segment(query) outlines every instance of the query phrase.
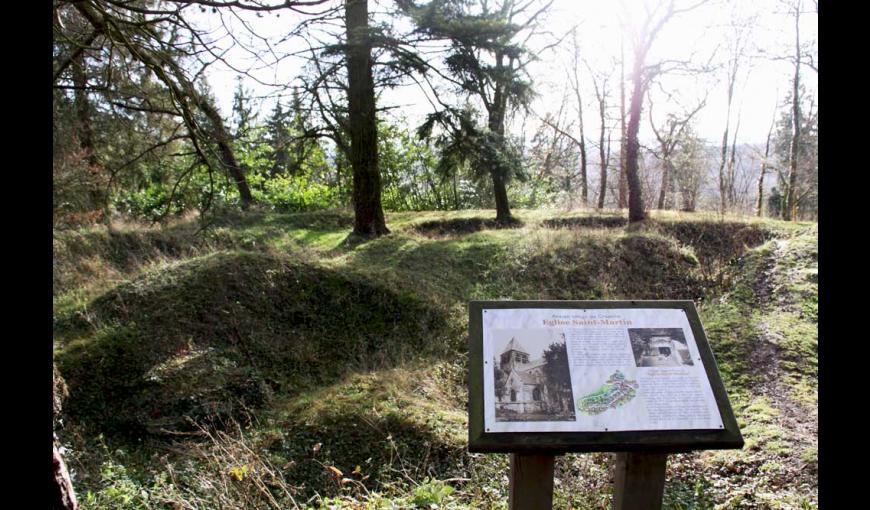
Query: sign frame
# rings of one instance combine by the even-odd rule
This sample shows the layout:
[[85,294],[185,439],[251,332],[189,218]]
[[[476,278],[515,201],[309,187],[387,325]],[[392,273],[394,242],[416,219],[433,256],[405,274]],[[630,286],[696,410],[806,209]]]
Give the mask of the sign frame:
[[[478,300],[469,302],[469,378],[468,383],[469,453],[486,453],[558,454],[592,452],[641,452],[674,453],[711,449],[738,449],[743,447],[744,442],[719,372],[718,366],[693,301],[687,300],[557,301],[543,300],[526,300],[510,301]],[[723,423],[723,429],[658,430],[599,432],[485,432],[484,416],[483,309],[651,309],[680,309],[685,312],[690,326]]]

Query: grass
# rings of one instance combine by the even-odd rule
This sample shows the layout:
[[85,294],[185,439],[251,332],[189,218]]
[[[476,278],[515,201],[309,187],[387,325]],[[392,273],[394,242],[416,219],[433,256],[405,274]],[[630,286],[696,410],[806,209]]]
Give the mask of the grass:
[[[272,508],[500,508],[506,501],[507,457],[466,453],[467,300],[474,299],[695,299],[747,442],[745,449],[670,456],[665,508],[816,508],[817,458],[814,418],[817,399],[817,228],[811,225],[659,212],[643,224],[627,227],[619,212],[517,211],[518,225],[496,229],[487,222],[493,211],[389,213],[390,236],[362,242],[348,237],[353,217],[346,211],[298,214],[247,213],[222,216],[203,232],[192,217],[162,228],[133,225],[57,233],[55,240],[55,360],[70,389],[61,437],[67,446],[79,493],[92,493],[84,508],[173,508],[177,503],[203,507]],[[610,495],[608,454],[566,455],[556,461],[556,508],[608,508]]]

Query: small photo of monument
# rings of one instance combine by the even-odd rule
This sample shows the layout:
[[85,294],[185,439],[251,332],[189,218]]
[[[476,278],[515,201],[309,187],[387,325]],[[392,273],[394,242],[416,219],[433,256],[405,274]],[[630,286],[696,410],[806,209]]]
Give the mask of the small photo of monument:
[[553,331],[543,330],[508,330],[494,331],[493,349],[495,354],[493,360],[496,421],[575,421],[575,412],[566,345],[564,335]]
[[637,367],[665,367],[692,366],[693,363],[682,328],[629,328],[628,332]]

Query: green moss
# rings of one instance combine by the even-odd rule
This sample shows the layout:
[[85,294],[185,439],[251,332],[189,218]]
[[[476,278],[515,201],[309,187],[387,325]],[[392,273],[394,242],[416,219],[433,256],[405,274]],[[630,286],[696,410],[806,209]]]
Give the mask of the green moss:
[[801,454],[801,460],[808,464],[818,464],[818,447],[810,447],[803,450]]
[[783,455],[791,452],[787,435],[779,425],[777,418],[781,412],[771,406],[767,399],[760,397],[755,399],[748,405],[738,411],[738,422],[745,440],[745,449],[750,452],[762,450],[777,455]]
[[703,325],[727,389],[731,391],[749,391],[758,383],[760,376],[751,364],[751,351],[759,336],[756,324],[758,313],[740,302],[725,299],[702,305],[699,311]]

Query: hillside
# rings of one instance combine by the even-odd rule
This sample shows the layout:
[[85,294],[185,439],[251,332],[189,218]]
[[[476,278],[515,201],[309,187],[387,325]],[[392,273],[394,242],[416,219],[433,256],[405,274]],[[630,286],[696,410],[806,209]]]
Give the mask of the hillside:
[[[223,216],[205,231],[191,218],[160,228],[126,225],[110,233],[103,228],[55,232],[55,362],[68,387],[60,436],[83,508],[431,508],[505,508],[507,497],[507,455],[468,454],[466,448],[467,300],[475,299],[693,299],[698,307],[746,441],[744,450],[674,455],[668,463],[665,508],[817,508],[817,226],[664,213],[631,227],[616,213],[517,212],[521,225],[496,230],[492,211],[388,214],[392,235],[366,242],[348,236],[353,216],[343,211],[294,214],[252,213]],[[609,508],[608,454],[560,456],[556,467],[555,508]]]

